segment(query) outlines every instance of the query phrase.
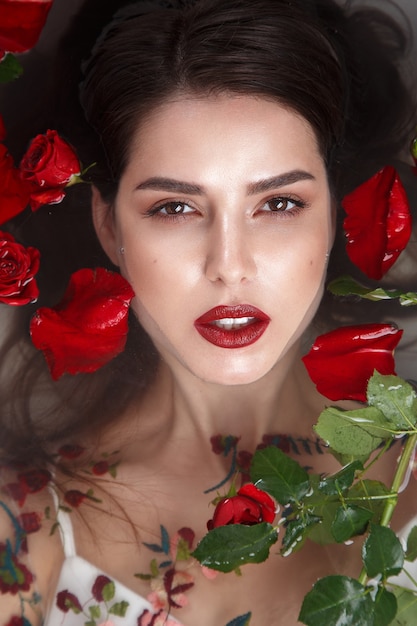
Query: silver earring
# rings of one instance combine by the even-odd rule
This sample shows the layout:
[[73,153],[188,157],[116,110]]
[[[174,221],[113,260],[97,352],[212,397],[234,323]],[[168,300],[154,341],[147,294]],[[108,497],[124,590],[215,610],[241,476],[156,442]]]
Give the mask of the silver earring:
[[124,255],[125,251],[125,248],[123,247],[119,247],[119,254]]

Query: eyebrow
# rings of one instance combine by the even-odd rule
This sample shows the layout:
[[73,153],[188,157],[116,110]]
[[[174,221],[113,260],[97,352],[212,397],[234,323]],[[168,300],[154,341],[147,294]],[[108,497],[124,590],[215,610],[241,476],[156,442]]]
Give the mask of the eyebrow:
[[[202,195],[206,193],[205,188],[200,185],[186,182],[164,177],[151,177],[140,183],[135,188],[135,190],[147,190],[166,191],[194,195]],[[315,180],[315,177],[309,172],[302,170],[294,170],[251,183],[247,187],[248,195],[254,195],[300,181],[305,180]]]

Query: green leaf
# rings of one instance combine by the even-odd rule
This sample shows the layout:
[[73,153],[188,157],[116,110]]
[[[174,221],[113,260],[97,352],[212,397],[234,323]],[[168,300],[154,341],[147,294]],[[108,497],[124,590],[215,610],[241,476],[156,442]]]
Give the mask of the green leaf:
[[416,622],[417,608],[417,595],[413,594],[412,592],[405,589],[397,589],[395,593],[397,600],[397,612],[395,622],[393,622],[393,626],[415,626]]
[[344,411],[335,407],[329,407],[322,412],[314,429],[317,433],[336,453],[348,456],[349,458],[361,460],[368,457],[389,435],[381,426],[381,422],[386,422],[380,411],[372,406],[352,411]]
[[417,396],[415,391],[411,385],[399,377],[390,375],[381,375],[376,371],[369,381],[367,392],[368,403],[381,411],[389,422],[392,429],[398,431],[410,430],[415,426],[417,419]]
[[89,610],[92,620],[96,620],[100,618],[101,616],[101,610],[99,606],[98,605],[94,605],[89,607]]
[[23,70],[21,65],[15,56],[7,52],[3,59],[0,63],[0,83],[5,83],[10,82],[18,78],[22,74]]
[[253,457],[251,465],[251,478],[258,488],[262,489],[274,497],[282,506],[291,503],[297,503],[306,495],[310,488],[309,474],[303,469],[298,462],[290,458],[281,450],[275,447],[269,447],[264,449],[256,451]]
[[346,275],[333,280],[328,286],[329,291],[335,295],[342,296],[346,296],[355,295],[373,301],[377,301],[389,299],[399,299],[400,304],[403,306],[417,305],[417,293],[413,292],[403,292],[399,290],[378,288],[374,289],[365,287],[350,276]]
[[278,532],[271,524],[263,523],[250,526],[236,524],[217,527],[204,536],[192,554],[201,564],[213,569],[224,572],[229,572],[246,563],[259,563],[268,559],[270,547],[278,540]]
[[344,542],[357,535],[364,533],[368,523],[372,517],[372,512],[367,509],[353,505],[348,505],[346,506],[340,506],[337,511],[331,527],[331,531],[334,538],[338,543]]
[[123,601],[113,604],[109,609],[109,614],[115,615],[121,617],[125,617],[127,610],[129,606],[129,602]]
[[302,518],[300,517],[288,523],[285,530],[285,535],[282,544],[281,555],[286,556],[292,553],[298,551],[303,545],[310,532],[312,527],[316,525],[321,521],[320,517],[307,515]]
[[357,460],[344,467],[335,474],[327,476],[320,480],[318,487],[320,491],[327,495],[337,495],[344,492],[348,488],[351,486],[354,480],[356,471],[363,470],[363,464]]
[[335,543],[335,539],[332,532],[332,526],[336,513],[340,506],[340,500],[334,500],[334,497],[328,497],[326,501],[322,502],[321,504],[310,509],[311,514],[316,514],[320,519],[320,523],[317,524],[309,529],[308,538],[318,544],[323,545]]
[[383,587],[379,587],[375,600],[375,618],[374,622],[375,626],[389,626],[396,615],[397,611],[397,600],[394,594],[390,592]]
[[378,524],[386,504],[389,497],[394,497],[384,483],[375,480],[363,479],[354,484],[345,497],[345,500],[350,504],[354,504],[371,511],[372,513],[372,521]]
[[115,583],[112,581],[110,581],[103,587],[102,592],[103,599],[106,603],[110,601],[114,598],[115,594]]
[[414,526],[410,532],[407,539],[407,545],[405,558],[409,561],[414,561],[417,557],[417,526]]
[[299,620],[308,626],[329,626],[333,625],[342,626],[374,626],[374,608],[372,599],[367,589],[356,580],[348,577],[333,575],[319,580],[305,597],[300,611]]
[[373,524],[371,524],[370,532],[362,548],[362,557],[368,576],[372,578],[380,575],[385,579],[390,576],[398,574],[402,569],[404,562],[404,552],[400,541],[394,532],[389,528]]

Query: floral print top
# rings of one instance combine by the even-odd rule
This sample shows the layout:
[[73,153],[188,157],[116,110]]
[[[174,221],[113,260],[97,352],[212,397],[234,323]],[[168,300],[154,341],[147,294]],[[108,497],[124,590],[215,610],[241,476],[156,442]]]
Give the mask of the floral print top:
[[[188,594],[194,586],[193,568],[198,567],[206,578],[214,578],[217,573],[198,564],[191,554],[195,546],[195,536],[192,529],[185,527],[170,536],[164,527],[160,526],[160,539],[155,543],[144,545],[151,553],[149,572],[134,574],[149,583],[149,593],[145,599],[77,554],[72,530],[71,513],[88,501],[99,504],[99,500],[91,488],[84,492],[73,489],[65,490],[58,498],[51,471],[26,468],[2,468],[0,488],[0,518],[8,520],[12,531],[6,539],[0,536],[0,597],[11,595],[16,601],[13,606],[20,607],[2,626],[102,626],[177,626],[181,623],[171,615],[171,609],[179,609],[189,602]],[[65,557],[59,575],[55,594],[48,610],[42,605],[45,601],[37,591],[35,574],[32,570],[28,546],[28,536],[46,528],[46,535],[59,535]],[[246,483],[252,453],[239,449],[239,437],[218,435],[211,438],[212,453],[226,457],[231,466],[222,481],[206,490],[209,499],[230,480]],[[286,452],[311,455],[324,454],[319,440],[294,439],[285,435],[265,435],[258,448],[274,445]],[[88,472],[94,484],[94,477],[116,478],[118,461],[116,453],[110,453],[88,463]],[[58,452],[64,461],[72,462],[85,454],[85,448],[76,444],[62,446]],[[221,626],[249,626],[251,614],[246,613]],[[46,494],[45,502],[51,503],[51,493],[54,505],[39,509],[42,494]]]

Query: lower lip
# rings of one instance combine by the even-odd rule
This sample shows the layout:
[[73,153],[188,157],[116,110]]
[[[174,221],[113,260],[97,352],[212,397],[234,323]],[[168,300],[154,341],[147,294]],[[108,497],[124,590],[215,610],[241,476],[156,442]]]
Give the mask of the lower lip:
[[211,324],[196,324],[195,328],[204,339],[218,347],[230,349],[236,349],[245,347],[253,344],[260,339],[268,326],[270,320],[256,320],[251,323],[239,329],[227,330],[223,329]]

